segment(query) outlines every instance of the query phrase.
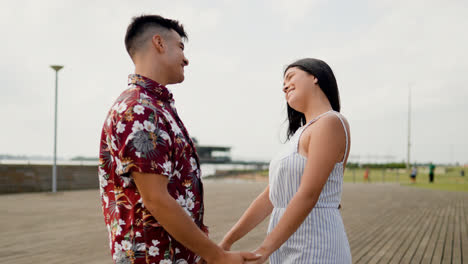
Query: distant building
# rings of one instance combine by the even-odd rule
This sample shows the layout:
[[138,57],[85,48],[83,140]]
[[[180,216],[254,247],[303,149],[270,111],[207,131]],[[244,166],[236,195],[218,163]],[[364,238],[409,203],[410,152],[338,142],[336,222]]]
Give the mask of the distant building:
[[197,140],[195,139],[197,138],[192,138],[193,142],[195,143],[197,152],[201,163],[230,163],[232,160],[230,154],[231,147],[219,146],[205,146],[199,145]]

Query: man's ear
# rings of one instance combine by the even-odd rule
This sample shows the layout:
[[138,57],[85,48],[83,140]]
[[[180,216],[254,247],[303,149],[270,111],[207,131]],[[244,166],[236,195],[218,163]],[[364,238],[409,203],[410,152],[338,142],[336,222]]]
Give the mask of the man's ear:
[[152,40],[152,44],[155,49],[160,53],[164,53],[166,46],[166,45],[163,38],[159,35],[153,35]]

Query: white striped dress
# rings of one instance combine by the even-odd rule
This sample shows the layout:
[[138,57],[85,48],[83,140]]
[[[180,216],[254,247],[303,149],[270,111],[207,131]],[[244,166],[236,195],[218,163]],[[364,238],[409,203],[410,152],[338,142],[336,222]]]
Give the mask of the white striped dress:
[[[269,260],[271,264],[330,263],[351,263],[351,256],[349,244],[339,209],[341,199],[343,179],[343,160],[335,165],[324,187],[314,208],[294,234],[276,251],[271,255]],[[305,125],[298,129],[289,142],[287,151],[271,161],[269,171],[270,192],[269,197],[274,207],[267,232],[270,233],[278,223],[290,201],[298,190],[307,160],[304,156],[298,153],[298,145],[301,134],[307,127],[324,115],[334,113],[341,121],[345,130],[346,138],[346,146],[345,157],[348,150],[348,132],[340,114],[334,111],[330,111],[320,115]]]

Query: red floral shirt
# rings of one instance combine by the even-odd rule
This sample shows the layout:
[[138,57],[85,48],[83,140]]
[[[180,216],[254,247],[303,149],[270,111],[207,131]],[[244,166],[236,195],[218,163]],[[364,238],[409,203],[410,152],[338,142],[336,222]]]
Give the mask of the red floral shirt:
[[148,78],[132,73],[129,77],[128,88],[118,98],[109,112],[102,130],[100,150],[99,179],[103,212],[109,235],[111,252],[115,263],[146,263],[151,264],[194,263],[200,258],[170,236],[146,208],[132,177],[131,172],[160,174],[169,177],[168,192],[179,204],[202,230],[207,230],[203,223],[203,188],[198,157],[193,143],[175,109],[172,95],[167,88]]

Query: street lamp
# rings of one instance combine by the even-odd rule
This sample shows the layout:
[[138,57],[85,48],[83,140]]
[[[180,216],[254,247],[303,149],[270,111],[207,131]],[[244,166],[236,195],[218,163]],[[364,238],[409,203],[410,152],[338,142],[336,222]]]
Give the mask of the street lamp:
[[50,67],[54,70],[56,75],[55,82],[55,110],[54,131],[54,147],[53,164],[52,185],[52,191],[54,194],[57,190],[57,176],[56,159],[57,149],[56,145],[57,139],[57,102],[58,94],[57,96],[58,90],[58,71],[62,69],[64,67],[61,65],[51,65]]

